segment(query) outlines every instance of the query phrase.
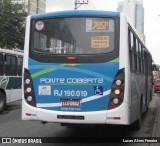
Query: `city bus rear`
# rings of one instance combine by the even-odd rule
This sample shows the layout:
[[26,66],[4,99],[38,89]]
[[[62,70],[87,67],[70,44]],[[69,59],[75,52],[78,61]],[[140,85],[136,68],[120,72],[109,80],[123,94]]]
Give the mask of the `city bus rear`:
[[[94,11],[87,13],[84,11],[69,11],[65,12],[60,12],[31,16],[31,25],[29,50],[28,67],[24,68],[23,85],[24,83],[24,93],[22,109],[22,119],[27,120],[38,120],[48,122],[70,123],[91,124],[103,124],[107,123],[107,118],[118,122],[115,123],[123,124],[124,119],[116,112],[117,108],[121,113],[126,106],[123,101],[124,95],[124,83],[125,85],[124,69],[120,69],[119,64],[119,13],[103,12],[98,13],[95,15]],[[113,116],[107,117],[108,111],[113,111]],[[123,104],[123,109],[121,108]]]

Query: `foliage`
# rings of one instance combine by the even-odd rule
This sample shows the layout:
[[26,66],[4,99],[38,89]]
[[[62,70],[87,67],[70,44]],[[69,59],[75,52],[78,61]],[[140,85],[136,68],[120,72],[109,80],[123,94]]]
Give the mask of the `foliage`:
[[25,30],[24,25],[26,13],[24,8],[24,4],[20,4],[16,3],[14,4],[9,0],[0,0],[0,48],[18,48],[23,49],[24,45],[24,38]]
[[160,65],[156,64],[156,65],[160,70]]
[[153,71],[159,71],[160,69],[160,65],[156,64],[154,64],[153,67]]

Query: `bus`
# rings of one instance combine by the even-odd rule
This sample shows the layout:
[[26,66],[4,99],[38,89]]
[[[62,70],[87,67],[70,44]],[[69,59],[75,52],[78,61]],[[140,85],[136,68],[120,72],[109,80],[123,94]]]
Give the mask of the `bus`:
[[21,51],[16,50],[2,49],[0,47],[0,114],[4,112],[3,111],[6,105],[7,104],[17,100],[20,100],[22,97],[22,72],[23,56],[23,52]]
[[125,14],[120,12],[76,10],[67,11],[53,12],[28,16],[26,28],[24,57],[23,80],[22,115],[22,120],[36,120],[44,122],[42,123],[51,122],[61,123],[62,126],[87,125],[107,124],[120,125],[129,125],[133,124],[139,130],[141,123],[141,116],[148,108],[152,93],[152,57],[145,45],[136,32],[136,31],[127,18]]

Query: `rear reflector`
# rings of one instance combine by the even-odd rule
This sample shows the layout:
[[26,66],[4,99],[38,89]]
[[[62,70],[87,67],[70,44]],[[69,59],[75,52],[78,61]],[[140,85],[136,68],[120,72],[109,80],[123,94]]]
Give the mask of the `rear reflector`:
[[113,117],[113,119],[118,120],[122,119],[119,117]]
[[121,117],[107,117],[107,119],[116,120],[121,120]]
[[30,104],[34,107],[36,107],[36,103],[34,102]]
[[31,114],[30,113],[26,113],[26,116],[31,116]]
[[26,113],[26,116],[38,116],[36,114]]
[[109,105],[109,109],[113,109],[117,106],[114,105]]

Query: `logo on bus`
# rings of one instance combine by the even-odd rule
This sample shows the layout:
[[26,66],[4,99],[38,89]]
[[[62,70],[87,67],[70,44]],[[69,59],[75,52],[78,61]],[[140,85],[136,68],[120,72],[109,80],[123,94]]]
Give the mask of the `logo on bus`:
[[94,95],[103,95],[103,86],[94,86]]
[[43,30],[44,26],[44,22],[42,21],[37,21],[35,25],[35,29],[38,31]]

